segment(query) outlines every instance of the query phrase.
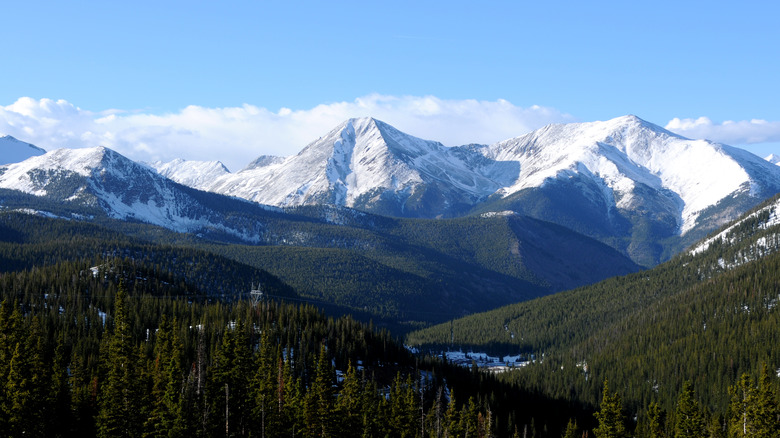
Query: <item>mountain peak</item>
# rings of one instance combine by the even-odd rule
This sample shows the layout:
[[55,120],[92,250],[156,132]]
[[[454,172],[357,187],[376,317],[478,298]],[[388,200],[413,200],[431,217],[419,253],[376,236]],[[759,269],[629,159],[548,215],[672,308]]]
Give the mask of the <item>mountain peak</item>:
[[218,178],[224,175],[230,174],[229,170],[219,161],[189,161],[178,158],[168,162],[157,161],[153,163],[149,163],[149,166],[161,175],[178,183],[195,188],[200,189],[206,186]]
[[773,154],[770,154],[764,158],[767,161],[773,164],[780,165],[780,156],[776,155],[778,154],[771,153]]
[[42,155],[46,153],[46,151],[34,145],[19,140],[9,135],[0,136],[0,164],[7,164],[20,162],[32,157]]

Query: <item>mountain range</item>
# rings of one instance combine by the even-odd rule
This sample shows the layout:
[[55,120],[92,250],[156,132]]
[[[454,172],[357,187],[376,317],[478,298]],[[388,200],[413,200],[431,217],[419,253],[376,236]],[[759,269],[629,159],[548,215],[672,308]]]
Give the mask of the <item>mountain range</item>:
[[46,154],[45,150],[31,144],[19,140],[11,136],[7,135],[5,136],[0,136],[0,164],[7,164],[19,162],[31,157]]
[[[596,405],[605,380],[623,395],[628,411],[638,413],[640,427],[644,410],[650,401],[656,402],[671,415],[675,410],[678,394],[685,381],[694,382],[697,397],[704,408],[720,414],[734,407],[734,381],[765,372],[776,386],[780,353],[775,337],[780,327],[780,294],[780,196],[775,196],[668,261],[653,268],[625,276],[611,278],[592,285],[471,315],[410,333],[405,338],[406,346],[433,354],[449,351],[471,351],[475,357],[486,352],[499,357],[524,358],[521,370],[506,377],[508,381],[555,398],[580,400]],[[713,430],[722,430],[722,416]]]
[[701,140],[688,140],[631,115],[604,122],[554,125],[497,144],[450,147],[411,136],[372,118],[349,119],[290,158],[262,156],[234,174],[217,162],[176,161],[148,164],[135,162],[108,148],[60,149],[48,153],[5,136],[0,161],[11,162],[0,167],[0,211],[22,212],[69,220],[88,221],[146,238],[192,245],[269,272],[294,288],[302,297],[367,312],[371,315],[428,323],[584,285],[659,263],[780,190],[780,167],[740,149]]
[[[305,299],[378,318],[429,323],[574,287],[637,270],[638,266],[609,246],[555,224],[513,214],[487,214],[473,217],[436,220],[391,218],[337,206],[272,207],[229,196],[197,190],[168,179],[147,165],[135,162],[107,148],[61,149],[0,167],[0,212],[11,215],[23,213],[69,221],[90,222],[148,241],[196,247],[270,273],[291,286]],[[22,233],[9,224],[8,232]],[[4,220],[19,223],[16,215]]]
[[370,118],[349,119],[290,158],[262,156],[240,171],[231,173],[218,163],[197,163],[182,161],[153,164],[165,176],[195,188],[280,207],[325,204],[349,207],[388,216],[432,218],[454,217],[487,212],[511,211],[562,225],[611,245],[645,267],[655,265],[780,190],[780,168],[744,150],[703,140],[689,140],[632,115],[601,122],[552,125],[519,137],[493,144],[450,147],[404,134],[386,123]]

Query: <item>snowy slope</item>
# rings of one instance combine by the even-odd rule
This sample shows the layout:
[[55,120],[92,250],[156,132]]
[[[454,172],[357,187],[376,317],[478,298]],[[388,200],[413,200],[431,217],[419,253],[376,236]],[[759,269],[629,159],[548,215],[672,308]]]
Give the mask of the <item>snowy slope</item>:
[[198,189],[211,185],[216,179],[230,173],[228,169],[219,161],[189,161],[181,159],[176,159],[169,162],[162,162],[160,161],[148,164],[161,175],[184,185]]
[[[647,267],[667,258],[780,190],[780,167],[743,150],[707,141],[685,139],[632,115],[601,122],[551,125],[525,135],[494,144],[451,147],[405,134],[385,123],[371,118],[349,119],[293,156],[284,158],[261,156],[239,172],[231,173],[219,162],[175,161],[141,166],[105,148],[59,150],[0,167],[0,187],[97,206],[114,217],[143,221],[187,232],[199,227],[226,228],[225,221],[214,208],[227,198],[212,198],[204,205],[202,195],[176,184],[278,207],[325,204],[350,207],[391,216],[424,217],[449,217],[477,213],[512,211],[562,225],[607,243]],[[251,239],[254,232],[230,226],[230,232]],[[22,143],[5,137],[5,142],[30,153]]]
[[226,222],[222,214],[205,205],[195,191],[163,177],[147,166],[136,163],[109,149],[102,147],[79,149],[60,149],[16,163],[0,167],[0,188],[15,190],[41,197],[100,208],[110,217],[125,220],[145,222],[181,232],[196,232],[209,229],[228,233],[247,241],[256,241],[255,230],[232,226]]
[[585,176],[596,181],[603,189],[602,196],[607,203],[623,210],[633,210],[642,204],[648,188],[665,197],[669,201],[664,205],[676,207],[680,234],[684,234],[695,226],[702,212],[730,195],[741,191],[758,197],[766,189],[773,193],[780,189],[780,173],[765,161],[742,150],[704,140],[689,140],[633,116],[626,116],[603,122],[551,125],[523,136],[486,147],[483,151],[487,157],[498,162],[517,162],[519,170],[512,183],[500,189],[498,195],[507,196],[527,188],[540,187],[552,180],[569,178],[574,175]]
[[780,165],[780,156],[779,156],[775,154],[771,154],[767,156],[766,155],[765,160],[771,163],[776,165]]
[[325,136],[310,144],[298,154],[284,159],[258,159],[244,170],[218,178],[212,185],[202,187],[208,190],[271,205],[288,206],[326,203],[350,207],[369,205],[390,193],[402,204],[412,197],[435,187],[445,204],[473,200],[499,189],[495,182],[471,169],[453,150],[433,141],[428,141],[404,134],[389,125],[371,118],[347,120]]
[[718,271],[729,270],[759,259],[763,258],[780,251],[780,197],[777,196],[723,228],[718,232],[698,242],[687,250],[688,254],[693,255],[710,252],[712,263],[708,266],[702,265],[699,269],[699,275],[706,277]]
[[165,175],[196,188],[276,206],[290,206],[326,204],[350,207],[386,215],[430,218],[509,210],[560,224],[606,242],[647,266],[657,263],[780,191],[780,168],[743,150],[703,140],[689,140],[631,115],[605,121],[547,126],[523,136],[492,144],[450,147],[404,134],[391,126],[371,118],[349,119],[293,156],[285,158],[261,156],[241,171],[197,179],[190,168],[166,171]]
[[750,231],[753,232],[757,229],[764,230],[775,226],[780,225],[780,199],[776,199],[775,201],[768,204],[735,221],[721,231],[714,235],[702,240],[688,250],[690,254],[695,255],[703,252],[707,250],[716,242],[720,241],[721,243],[732,244],[739,241],[743,236],[739,235],[736,231],[746,223],[753,221]]
[[16,163],[25,160],[30,157],[44,154],[46,151],[31,144],[23,142],[11,136],[8,135],[0,137],[0,164]]
[[[290,158],[260,157],[240,172],[229,173],[217,163],[193,163],[180,161],[154,166],[164,175],[192,187],[277,206],[331,204],[371,210],[373,204],[393,202],[398,204],[398,214],[405,215],[405,208],[422,196],[439,201],[429,203],[430,211],[417,210],[417,215],[429,217],[463,214],[466,204],[471,208],[490,198],[505,198],[526,189],[541,188],[555,180],[563,181],[576,177],[586,180],[590,197],[609,208],[632,212],[654,211],[674,219],[678,234],[684,234],[695,227],[704,211],[738,192],[759,198],[780,190],[780,172],[765,161],[742,150],[704,140],[688,140],[632,115],[601,122],[551,125],[528,134],[491,145],[474,145],[451,148],[405,134],[382,122],[370,118],[350,119]],[[461,211],[451,209],[454,204],[461,204]]]

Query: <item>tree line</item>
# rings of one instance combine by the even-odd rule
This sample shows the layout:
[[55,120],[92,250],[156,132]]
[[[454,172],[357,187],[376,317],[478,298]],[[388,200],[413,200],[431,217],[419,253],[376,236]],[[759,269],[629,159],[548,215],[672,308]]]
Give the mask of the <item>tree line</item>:
[[[600,408],[595,414],[597,425],[592,431],[595,438],[626,438],[630,437],[645,438],[771,438],[780,436],[780,404],[778,400],[778,388],[771,375],[767,366],[763,365],[758,379],[754,379],[750,374],[745,373],[729,387],[729,401],[727,413],[723,414],[711,411],[698,399],[691,382],[687,380],[683,383],[672,409],[666,412],[656,400],[645,407],[642,421],[632,423],[626,416],[620,394],[611,392],[607,381],[604,382]],[[563,438],[574,438],[586,435],[587,431],[580,431],[575,420],[570,420]]]
[[265,436],[406,436],[410,437],[507,436],[511,423],[505,415],[500,425],[491,397],[480,393],[482,377],[467,370],[448,371],[441,365],[429,366],[413,356],[388,333],[346,318],[327,318],[312,306],[262,301],[254,306],[247,301],[215,302],[193,300],[185,296],[147,294],[149,278],[138,279],[134,272],[107,268],[96,275],[83,264],[73,263],[0,275],[0,428],[0,436]]

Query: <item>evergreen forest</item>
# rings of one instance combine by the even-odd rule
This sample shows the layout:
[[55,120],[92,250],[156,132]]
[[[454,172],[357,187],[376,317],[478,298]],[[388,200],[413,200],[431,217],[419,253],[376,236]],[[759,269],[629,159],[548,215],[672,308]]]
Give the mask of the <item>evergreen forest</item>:
[[[249,246],[201,240],[138,224],[106,226],[16,213],[0,213],[0,436],[202,437],[585,437],[780,437],[780,338],[780,230],[759,207],[745,220],[698,251],[681,254],[658,267],[431,326],[407,334],[410,324],[391,323],[422,305],[433,288],[395,298],[408,308],[395,308],[384,297],[428,283],[409,280],[398,272],[419,270],[421,279],[444,268],[437,263],[403,266],[403,254],[451,244],[446,252],[469,266],[498,264],[501,258],[473,242],[459,242],[452,229],[486,224],[468,219],[432,225],[415,238],[419,247],[399,249],[379,264],[380,254],[360,257],[332,248]],[[328,272],[343,264],[356,264],[380,277],[405,284],[369,297],[358,297],[364,278],[342,291],[327,280]],[[448,363],[441,353],[451,349],[524,356],[523,365],[500,373]],[[389,237],[419,230],[385,223]],[[523,222],[491,222],[497,234]],[[263,299],[251,300],[248,290],[260,283]],[[317,296],[299,289],[302,283],[321,290]],[[521,270],[506,276],[518,280],[528,273]],[[369,242],[391,245],[391,238]]]

